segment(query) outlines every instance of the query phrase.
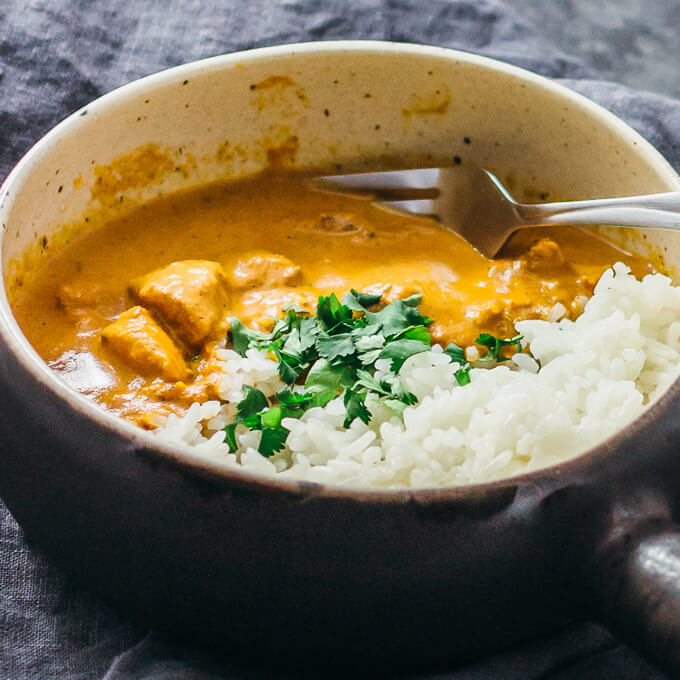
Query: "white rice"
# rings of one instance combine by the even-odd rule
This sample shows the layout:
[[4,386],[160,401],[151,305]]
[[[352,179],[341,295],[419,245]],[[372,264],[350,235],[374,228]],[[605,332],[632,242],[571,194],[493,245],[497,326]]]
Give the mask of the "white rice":
[[[286,449],[268,459],[257,451],[260,433],[237,428],[238,451],[230,454],[222,429],[233,418],[245,384],[255,385],[269,397],[282,388],[275,361],[253,349],[244,358],[230,350],[219,350],[225,376],[219,390],[223,402],[195,403],[183,418],[171,416],[154,432],[160,440],[185,443],[205,457],[254,471],[334,485],[372,487],[428,487],[489,481],[544,467],[578,455],[627,425],[677,377],[680,367],[680,288],[672,286],[670,279],[657,273],[637,282],[621,262],[603,274],[582,314],[574,321],[562,318],[567,310],[560,304],[551,309],[548,320],[519,321],[516,325],[532,354],[518,354],[509,362],[489,369],[472,368],[468,385],[458,386],[453,375],[458,367],[438,345],[405,361],[399,377],[420,402],[405,409],[402,421],[375,399],[366,401],[373,415],[369,426],[356,419],[347,430],[342,427],[345,411],[341,397],[305,413],[301,419],[284,419],[283,425],[290,430]],[[378,374],[389,369],[388,359],[377,363]]]

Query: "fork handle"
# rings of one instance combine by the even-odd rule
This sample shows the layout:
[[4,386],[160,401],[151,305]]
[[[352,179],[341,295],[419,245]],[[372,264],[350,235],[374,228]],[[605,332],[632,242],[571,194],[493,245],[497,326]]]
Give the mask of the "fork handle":
[[576,201],[559,202],[544,204],[521,204],[517,206],[519,215],[525,223],[521,227],[564,225],[587,225],[598,224],[603,225],[680,230],[680,192],[668,192],[657,194],[616,198]]

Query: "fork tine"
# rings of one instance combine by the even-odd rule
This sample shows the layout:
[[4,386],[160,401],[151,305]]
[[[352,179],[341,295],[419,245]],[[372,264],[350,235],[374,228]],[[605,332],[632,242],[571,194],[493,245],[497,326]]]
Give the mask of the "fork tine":
[[357,198],[364,198],[373,202],[388,201],[404,201],[418,199],[433,199],[438,197],[440,193],[439,188],[426,188],[394,187],[388,188],[350,187],[350,188],[330,182],[326,183],[313,184],[313,188],[320,191],[347,195],[351,195]]
[[316,179],[323,183],[328,182],[348,188],[358,188],[364,190],[374,190],[380,188],[393,188],[397,187],[408,188],[432,188],[438,186],[439,168],[419,168],[406,170],[356,173],[323,176]]
[[312,180],[311,185],[318,190],[349,194],[358,194],[374,200],[396,201],[416,199],[436,198],[439,194],[438,182],[439,174],[439,168],[423,168],[410,170],[358,173],[317,177]]
[[438,218],[437,200],[419,199],[421,200],[408,200],[386,201],[381,201],[376,203],[377,206],[387,208],[401,212],[406,212],[415,215]]

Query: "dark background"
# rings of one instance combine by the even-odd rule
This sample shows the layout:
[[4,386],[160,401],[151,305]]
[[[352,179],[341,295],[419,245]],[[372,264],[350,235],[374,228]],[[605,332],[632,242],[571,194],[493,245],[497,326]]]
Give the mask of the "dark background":
[[[3,178],[24,152],[58,121],[93,98],[138,77],[191,60],[240,49],[305,40],[365,38],[424,42],[470,50],[500,58],[560,80],[602,103],[639,130],[680,170],[680,103],[641,90],[680,98],[680,3],[673,0],[622,0],[602,3],[591,0],[145,0],[0,0],[0,174]],[[0,501],[0,680],[51,680],[206,679],[272,677],[255,663],[245,666],[219,660],[125,620],[69,580],[30,544]],[[659,679],[663,676],[593,623],[583,623],[525,646],[425,677],[453,680],[624,680]],[[330,668],[310,669],[315,677],[326,677]],[[603,82],[607,80],[631,86],[635,91]]]

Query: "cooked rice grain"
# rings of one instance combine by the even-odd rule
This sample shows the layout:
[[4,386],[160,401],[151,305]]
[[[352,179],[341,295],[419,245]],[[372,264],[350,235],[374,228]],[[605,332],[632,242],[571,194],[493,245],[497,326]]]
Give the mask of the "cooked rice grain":
[[[229,465],[264,473],[334,485],[370,487],[427,487],[485,482],[541,468],[577,456],[629,424],[676,379],[680,365],[680,289],[659,273],[637,281],[626,266],[619,262],[603,274],[582,314],[574,321],[563,318],[562,308],[552,308],[549,321],[533,320],[517,322],[516,331],[524,336],[532,355],[518,355],[505,364],[488,369],[472,368],[470,384],[458,386],[453,375],[458,367],[439,346],[406,360],[399,374],[405,385],[420,401],[404,410],[403,421],[370,396],[366,403],[374,416],[368,426],[357,419],[347,429],[343,428],[345,409],[340,397],[321,408],[312,408],[299,419],[285,419],[283,423],[290,431],[285,449],[268,459],[257,451],[261,433],[237,427],[238,452],[230,454],[222,428],[233,418],[245,384],[255,385],[269,397],[282,388],[275,363],[263,352],[248,350],[245,358],[228,349],[219,350],[225,376],[219,390],[223,403],[215,401],[192,405],[184,417],[171,416],[154,432],[160,440],[186,444],[202,455]],[[377,376],[390,368],[387,359],[377,362]]]

